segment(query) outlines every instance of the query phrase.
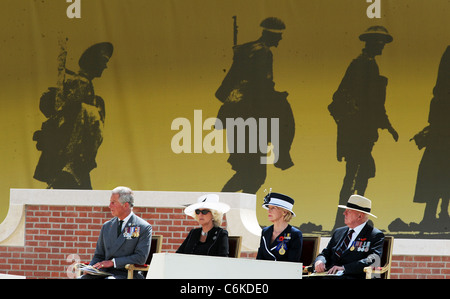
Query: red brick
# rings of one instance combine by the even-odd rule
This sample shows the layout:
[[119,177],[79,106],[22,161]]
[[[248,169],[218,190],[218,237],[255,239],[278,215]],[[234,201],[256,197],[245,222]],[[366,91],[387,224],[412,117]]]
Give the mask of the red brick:
[[63,223],[65,222],[65,218],[61,218],[55,217],[57,218],[50,217],[48,221],[51,223]]
[[48,209],[52,211],[65,211],[66,209],[66,207],[64,206],[48,206]]
[[413,271],[413,273],[430,274],[431,274],[431,269],[425,268],[414,268]]
[[450,275],[450,268],[445,268],[447,269],[441,269],[441,273],[443,274],[447,274]]
[[437,263],[433,263],[429,262],[431,263],[427,263],[427,267],[436,268],[444,268],[446,265],[447,264],[443,262]]
[[174,213],[174,209],[172,208],[158,208],[157,212],[160,213],[172,213],[170,214]]
[[414,259],[414,261],[432,261],[432,257],[430,256],[415,256]]
[[419,265],[415,262],[400,262],[399,265],[400,267],[407,268],[415,268]]

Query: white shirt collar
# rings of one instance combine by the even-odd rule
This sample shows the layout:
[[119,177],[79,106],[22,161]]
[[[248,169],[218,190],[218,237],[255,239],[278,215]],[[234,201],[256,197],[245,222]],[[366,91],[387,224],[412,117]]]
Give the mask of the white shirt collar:
[[357,237],[367,223],[369,221],[367,221],[363,223],[354,228],[353,227],[354,232],[352,236],[350,244],[355,240],[356,240]]
[[[123,219],[122,227],[122,229],[125,224],[126,224],[133,214],[132,210],[128,215],[128,216]],[[120,220],[119,218],[118,221]]]

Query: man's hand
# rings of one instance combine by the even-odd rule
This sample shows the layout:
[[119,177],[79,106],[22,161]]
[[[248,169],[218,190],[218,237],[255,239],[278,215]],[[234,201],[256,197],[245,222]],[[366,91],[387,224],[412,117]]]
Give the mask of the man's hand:
[[321,261],[317,261],[314,265],[315,272],[320,273],[325,271],[325,264]]
[[114,264],[112,260],[104,260],[106,261],[99,262],[93,265],[93,267],[97,269],[108,268],[114,267]]
[[326,273],[331,274],[335,274],[339,271],[344,271],[344,267],[340,266],[334,266]]

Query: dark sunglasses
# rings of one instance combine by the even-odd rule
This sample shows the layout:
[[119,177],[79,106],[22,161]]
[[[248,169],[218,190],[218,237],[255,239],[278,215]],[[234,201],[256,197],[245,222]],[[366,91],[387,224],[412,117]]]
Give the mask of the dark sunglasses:
[[196,209],[195,212],[198,216],[201,212],[204,216],[205,215],[207,214],[211,211],[209,210],[204,210]]

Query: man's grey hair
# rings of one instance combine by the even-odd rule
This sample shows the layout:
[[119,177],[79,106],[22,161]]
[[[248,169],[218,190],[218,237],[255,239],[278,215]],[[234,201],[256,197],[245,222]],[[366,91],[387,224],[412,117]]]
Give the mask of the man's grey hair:
[[122,186],[118,186],[120,187],[117,187],[112,190],[112,194],[119,194],[119,201],[123,204],[127,202],[129,203],[130,207],[133,207],[134,205],[134,201],[133,192],[130,188]]

